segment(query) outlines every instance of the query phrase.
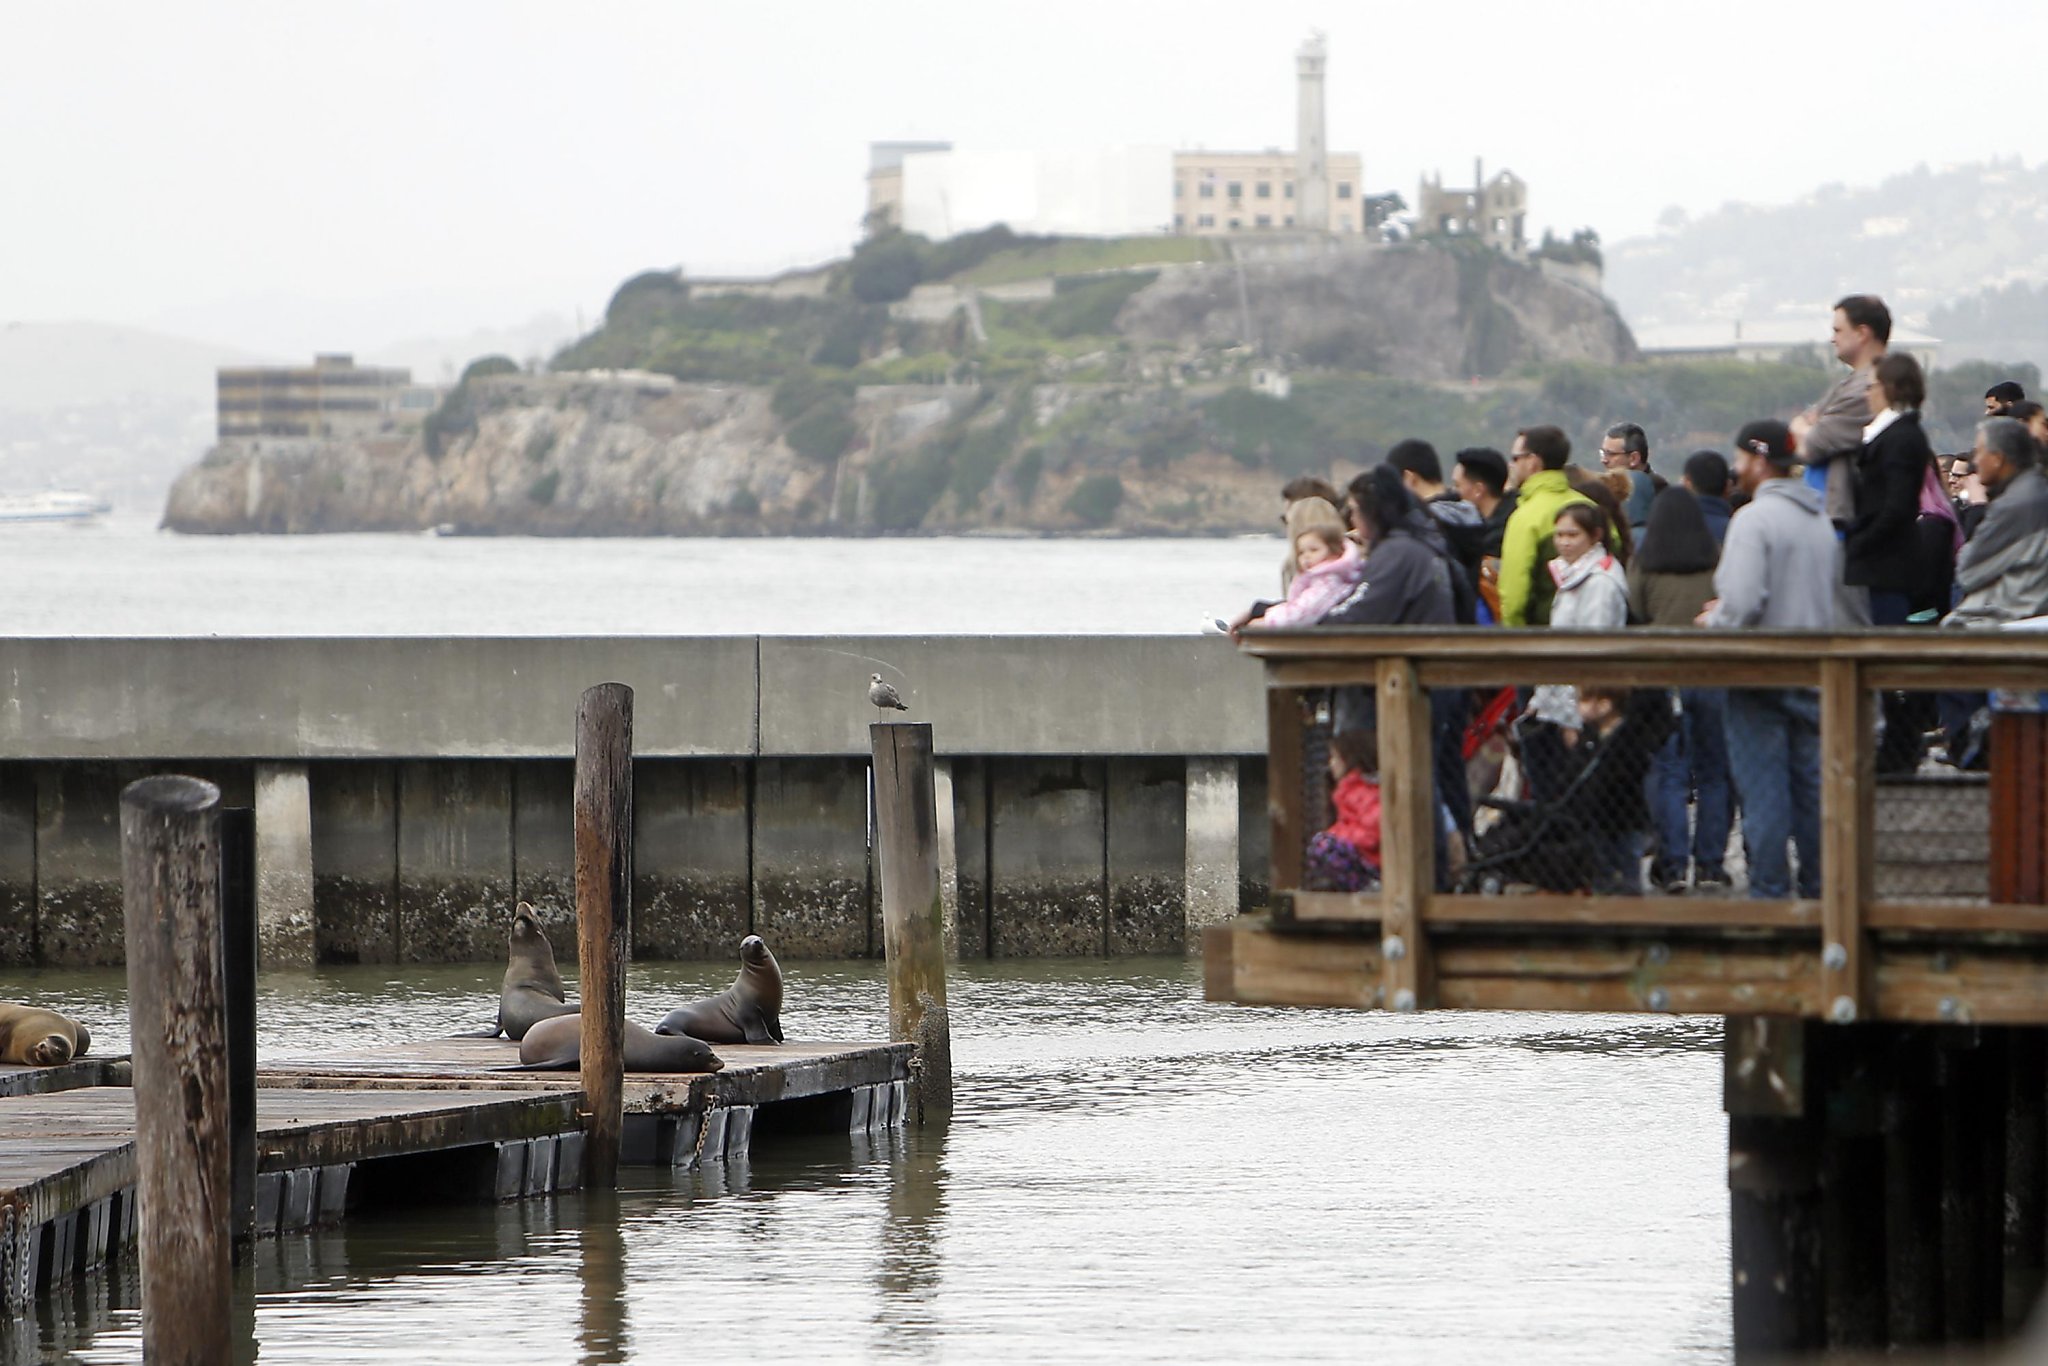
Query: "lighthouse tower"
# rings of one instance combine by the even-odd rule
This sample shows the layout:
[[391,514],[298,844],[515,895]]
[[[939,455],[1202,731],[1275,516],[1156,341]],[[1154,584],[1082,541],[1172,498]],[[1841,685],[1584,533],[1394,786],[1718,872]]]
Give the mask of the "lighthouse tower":
[[1295,208],[1297,226],[1315,232],[1329,231],[1330,207],[1325,126],[1324,79],[1326,56],[1324,34],[1314,31],[1298,52],[1298,123]]

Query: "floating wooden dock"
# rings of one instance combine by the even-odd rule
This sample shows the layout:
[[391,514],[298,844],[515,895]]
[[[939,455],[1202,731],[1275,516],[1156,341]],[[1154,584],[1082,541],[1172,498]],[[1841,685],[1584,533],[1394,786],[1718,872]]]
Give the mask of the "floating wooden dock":
[[[449,1199],[510,1200],[573,1189],[581,1184],[584,1107],[577,1072],[508,1073],[491,1070],[517,1061],[517,1045],[502,1039],[454,1039],[269,1062],[258,1069],[256,1231],[262,1237],[337,1221],[350,1209]],[[48,1069],[0,1068],[0,1302],[8,1314],[21,1313],[40,1291],[130,1254],[136,1231],[135,1107],[121,1058]],[[626,1077],[622,1162],[682,1166],[744,1157],[762,1137],[780,1133],[865,1132],[904,1123],[912,1044],[792,1043],[772,1046],[718,1045],[726,1069],[714,1074],[634,1074]]]

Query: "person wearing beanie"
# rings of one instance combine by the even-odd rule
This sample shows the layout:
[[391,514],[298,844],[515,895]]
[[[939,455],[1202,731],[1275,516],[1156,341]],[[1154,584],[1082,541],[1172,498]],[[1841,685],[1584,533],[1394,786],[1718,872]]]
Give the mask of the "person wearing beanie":
[[[1715,597],[1697,619],[1700,627],[1832,630],[1837,624],[1835,588],[1841,577],[1841,546],[1825,508],[1823,492],[1795,477],[1796,443],[1787,424],[1767,419],[1747,424],[1736,436],[1735,478],[1752,499],[1732,517],[1714,578]],[[1749,688],[1729,690],[1726,732],[1731,774],[1735,777],[1749,853],[1749,895],[1776,900],[1792,895],[1788,846],[1797,846],[1799,897],[1818,897],[1820,876],[1819,713],[1817,697],[1807,688]]]

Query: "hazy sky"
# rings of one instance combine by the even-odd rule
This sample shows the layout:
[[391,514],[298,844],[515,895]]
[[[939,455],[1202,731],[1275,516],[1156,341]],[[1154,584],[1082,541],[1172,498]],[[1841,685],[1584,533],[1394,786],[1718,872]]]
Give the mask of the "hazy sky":
[[1330,144],[1364,154],[1366,187],[1413,193],[1418,172],[1436,168],[1463,184],[1476,154],[1527,179],[1536,227],[1591,224],[1610,240],[1645,232],[1667,204],[1698,213],[1731,199],[1782,202],[1826,181],[1869,183],[1916,164],[2048,155],[2048,114],[2035,73],[2048,32],[2048,7],[2037,3],[1594,3],[1475,0],[1451,5],[1113,0],[883,0],[737,4],[419,0],[282,4],[203,0],[124,4],[0,0],[0,321],[75,318],[150,326],[273,354],[376,347],[413,335],[457,335],[549,314],[595,316],[621,278],[652,265],[703,273],[780,268],[840,254],[857,234],[868,140],[933,136],[984,148],[1136,143],[1221,147],[1292,146],[1294,50],[1312,27],[1328,32]]

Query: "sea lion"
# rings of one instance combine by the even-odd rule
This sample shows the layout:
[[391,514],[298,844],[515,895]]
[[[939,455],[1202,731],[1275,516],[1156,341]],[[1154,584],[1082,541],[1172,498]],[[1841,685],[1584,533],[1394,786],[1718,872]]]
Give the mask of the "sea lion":
[[40,1066],[56,1066],[85,1055],[90,1047],[90,1035],[85,1025],[56,1012],[21,1004],[0,1004],[0,1063]]
[[[703,1073],[721,1071],[724,1064],[702,1040],[679,1036],[659,1036],[629,1021],[624,1024],[624,1071],[636,1073]],[[520,1050],[521,1064],[496,1070],[517,1071],[561,1070],[580,1066],[581,1022],[579,1016],[560,1016],[536,1022],[525,1034]]]
[[508,934],[508,964],[502,981],[496,1026],[490,1031],[478,1031],[464,1037],[496,1037],[501,1034],[519,1042],[534,1024],[548,1018],[577,1013],[579,1007],[566,1002],[564,985],[555,965],[552,949],[531,904],[523,901],[517,903]]
[[748,935],[740,945],[741,970],[733,985],[717,996],[688,1004],[670,1011],[655,1028],[657,1035],[687,1035],[714,1043],[782,1043],[784,1038],[778,1015],[783,1001],[783,980],[779,965],[760,935]]

